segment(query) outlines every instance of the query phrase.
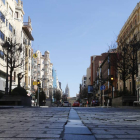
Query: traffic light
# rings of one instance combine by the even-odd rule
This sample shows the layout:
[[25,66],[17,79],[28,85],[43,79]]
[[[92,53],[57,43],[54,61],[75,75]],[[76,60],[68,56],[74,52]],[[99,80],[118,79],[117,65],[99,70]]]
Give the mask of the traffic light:
[[37,83],[38,87],[41,87],[41,83],[40,80],[37,80]]
[[113,83],[114,79],[113,75],[110,75],[110,81],[109,79],[111,86]]

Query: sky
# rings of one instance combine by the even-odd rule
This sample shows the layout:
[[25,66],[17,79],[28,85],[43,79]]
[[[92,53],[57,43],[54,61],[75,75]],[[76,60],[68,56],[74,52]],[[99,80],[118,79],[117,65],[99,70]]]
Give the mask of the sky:
[[133,10],[139,1],[140,0],[22,0],[25,14],[24,18],[24,22],[28,22],[28,16],[30,16],[32,23],[33,33],[34,40],[32,44],[34,51],[39,50],[43,53],[47,50],[50,52],[50,58],[54,68],[56,69],[58,78],[62,85],[62,90],[65,90],[66,84],[68,84],[70,89],[70,96],[75,97],[77,92],[79,94],[79,85],[82,81],[82,76],[86,75],[86,71],[90,64],[90,57],[94,55],[100,55],[100,54],[108,51],[110,45],[115,42],[120,31],[123,26]]

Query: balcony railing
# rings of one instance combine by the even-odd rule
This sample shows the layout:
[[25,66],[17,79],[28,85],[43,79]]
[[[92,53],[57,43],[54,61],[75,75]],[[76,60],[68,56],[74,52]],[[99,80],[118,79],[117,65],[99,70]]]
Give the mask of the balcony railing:
[[31,27],[31,23],[29,22],[24,22],[24,24],[23,22],[24,26],[26,26]]

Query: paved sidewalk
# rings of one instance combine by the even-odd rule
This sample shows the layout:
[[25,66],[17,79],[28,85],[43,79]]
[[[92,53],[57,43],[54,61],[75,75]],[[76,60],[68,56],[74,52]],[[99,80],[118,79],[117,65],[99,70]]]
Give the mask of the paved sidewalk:
[[117,140],[115,139],[122,140],[140,140],[140,109],[120,108],[84,108],[75,108],[75,109],[80,117],[80,118],[85,125],[89,128],[97,140]]
[[95,138],[91,132],[89,130],[82,122],[79,117],[77,113],[74,109],[71,109],[70,112],[68,122],[66,126],[65,127],[64,136],[64,140],[95,140]]
[[63,132],[65,124],[67,121],[69,113],[70,108],[17,108],[15,109],[0,109],[0,140],[31,140],[48,139],[62,140]]

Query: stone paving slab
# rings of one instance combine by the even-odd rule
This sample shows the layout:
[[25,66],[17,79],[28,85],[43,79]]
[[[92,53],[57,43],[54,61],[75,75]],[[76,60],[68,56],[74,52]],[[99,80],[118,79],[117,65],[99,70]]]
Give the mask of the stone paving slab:
[[62,135],[65,123],[67,122],[69,112],[70,108],[23,108],[21,109],[14,109],[4,110],[0,110],[0,140],[25,140],[49,139],[54,140],[52,139],[62,140]]
[[109,134],[107,135],[112,134],[127,134],[127,132],[122,130],[112,130],[108,131],[102,130],[92,130],[93,134],[100,134],[100,135],[104,134],[102,135],[107,134],[105,135]]
[[114,135],[118,138],[126,138],[131,139],[136,138],[140,138],[140,135]]
[[[138,139],[134,139],[136,138],[132,139],[106,139],[109,140],[140,140]],[[103,139],[99,139],[97,140],[101,140]]]
[[77,108],[75,109],[77,112],[83,123],[89,128],[96,138],[98,140],[113,140],[117,139],[122,140],[122,139],[126,140],[130,139],[135,140],[140,140],[140,109],[126,108],[103,108],[97,107],[99,108]]
[[25,138],[23,137],[28,138],[60,138],[60,135],[52,134],[20,134],[15,137]]
[[11,134],[0,133],[0,138],[7,138],[5,137],[9,138],[7,137],[11,138],[16,136],[18,134],[16,132]]
[[35,138],[0,138],[0,140],[35,140]]
[[42,134],[46,131],[22,131],[18,130],[16,131],[10,130],[12,131],[3,131],[4,134],[10,134],[14,133],[21,134],[28,133],[32,134],[30,133],[34,134],[37,133],[35,134],[39,133],[37,134]]
[[65,132],[63,133],[68,134],[84,134],[82,135],[87,134],[91,134],[91,133],[87,127],[65,127]]
[[69,134],[65,134],[63,140],[96,140],[94,136],[92,135],[75,135]]
[[98,135],[100,134],[94,136],[97,138],[103,139],[110,138],[114,138],[112,139],[116,138],[112,135]]

